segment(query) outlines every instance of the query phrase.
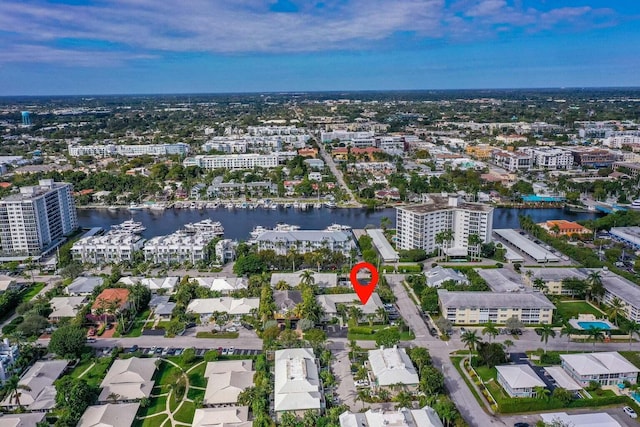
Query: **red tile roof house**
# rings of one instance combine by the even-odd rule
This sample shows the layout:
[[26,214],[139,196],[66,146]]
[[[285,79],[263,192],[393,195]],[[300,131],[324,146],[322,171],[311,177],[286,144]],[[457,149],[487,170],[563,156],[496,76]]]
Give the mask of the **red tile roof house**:
[[123,288],[111,288],[107,289],[104,289],[97,297],[91,308],[91,313],[102,320],[106,317],[112,318],[123,311],[130,309],[130,302],[129,300],[130,290]]

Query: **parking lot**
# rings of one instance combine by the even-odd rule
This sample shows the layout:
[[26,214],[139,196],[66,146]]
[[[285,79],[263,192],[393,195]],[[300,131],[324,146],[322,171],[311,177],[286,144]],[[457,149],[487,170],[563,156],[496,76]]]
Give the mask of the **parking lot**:
[[[162,357],[163,356],[179,356],[184,352],[185,348],[163,347],[140,347],[133,345],[135,346],[123,348],[123,352],[128,353],[138,352],[142,355]],[[202,357],[208,351],[213,350],[217,350],[220,355],[249,356],[254,356],[262,353],[262,350],[254,349],[236,349],[233,347],[228,347],[226,348],[221,347],[214,349],[196,348],[196,356]],[[111,347],[96,348],[96,354],[99,356],[108,354],[114,349]]]

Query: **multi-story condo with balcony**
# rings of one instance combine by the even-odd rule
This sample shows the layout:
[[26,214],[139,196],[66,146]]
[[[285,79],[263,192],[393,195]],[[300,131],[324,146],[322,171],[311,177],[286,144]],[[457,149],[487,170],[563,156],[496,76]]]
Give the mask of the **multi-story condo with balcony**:
[[444,194],[425,194],[422,198],[422,204],[396,208],[397,214],[397,249],[423,249],[430,254],[439,248],[438,237],[440,233],[451,231],[452,240],[442,243],[447,253],[452,256],[465,256],[469,253],[475,253],[479,249],[474,245],[469,245],[469,237],[476,234],[482,242],[489,242],[491,238],[493,219],[493,207],[485,204],[465,202],[459,195],[450,195]]
[[261,155],[259,154],[231,154],[229,155],[200,155],[185,159],[183,163],[184,167],[193,166],[197,166],[206,169],[227,169],[231,170],[248,169],[253,169],[254,167],[269,168],[274,168],[278,166],[280,156],[276,154]]
[[39,185],[20,188],[20,192],[6,197],[0,201],[0,259],[7,258],[25,259],[29,257],[38,257],[56,248],[66,240],[66,236],[70,234],[78,228],[76,209],[72,194],[72,186],[68,183],[58,182],[48,179],[39,181]]
[[298,230],[286,231],[270,230],[264,232],[256,237],[256,241],[260,250],[273,250],[279,255],[285,255],[291,251],[302,254],[312,252],[324,248],[328,249],[333,252],[340,252],[347,257],[351,256],[351,250],[355,248],[355,244],[351,234],[343,231]]
[[552,169],[568,169],[573,166],[574,160],[572,153],[570,151],[558,148],[544,147],[527,147],[522,149],[522,151],[532,157],[533,161],[533,165],[539,168]]
[[532,155],[521,152],[513,152],[500,150],[492,151],[492,160],[496,165],[505,169],[508,171],[513,172],[523,170],[530,170],[533,164]]
[[552,324],[552,317],[555,306],[541,293],[535,292],[452,292],[441,289],[438,292],[439,303],[443,316],[455,324],[482,324],[491,321],[497,324],[505,324],[508,319],[515,317],[525,324]]
[[84,237],[75,242],[71,249],[71,253],[74,260],[84,263],[100,265],[114,263],[119,263],[133,260],[133,256],[136,251],[140,251],[144,245],[145,239],[138,235],[133,233],[123,232],[110,232],[103,235],[96,235]]
[[166,264],[190,262],[194,264],[200,261],[208,261],[209,253],[207,246],[219,235],[213,232],[200,232],[195,234],[187,233],[183,231],[176,231],[175,233],[164,236],[158,236],[151,239],[146,242],[143,249],[145,260],[155,263],[162,263]]
[[574,163],[579,166],[586,167],[593,167],[598,168],[611,167],[614,162],[618,160],[618,155],[610,150],[596,149],[585,147],[578,147],[570,149],[574,158]]
[[174,144],[146,144],[124,145],[107,144],[87,145],[69,144],[68,149],[69,155],[73,157],[87,156],[98,157],[106,157],[121,156],[132,157],[145,155],[156,156],[179,155],[186,155],[189,151],[189,145],[185,143],[176,143]]

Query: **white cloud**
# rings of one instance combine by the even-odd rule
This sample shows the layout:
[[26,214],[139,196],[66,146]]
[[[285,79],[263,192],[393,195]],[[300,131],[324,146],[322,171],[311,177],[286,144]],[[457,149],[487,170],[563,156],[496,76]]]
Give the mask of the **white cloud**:
[[584,26],[590,14],[602,12],[588,7],[559,8],[544,12],[509,5],[503,0],[462,0],[448,8],[443,0],[352,0],[347,2],[339,0],[325,0],[322,9],[306,1],[296,13],[274,13],[268,11],[269,3],[257,0],[117,0],[98,2],[94,5],[80,6],[34,0],[1,0],[0,5],[0,29],[9,35],[11,43],[41,46],[44,60],[30,52],[22,55],[15,49],[0,55],[1,62],[54,60],[56,56],[46,54],[60,50],[63,58],[81,60],[80,55],[91,56],[98,50],[57,49],[57,42],[68,39],[113,44],[107,50],[114,60],[136,58],[136,53],[181,52],[202,52],[231,54],[253,52],[268,53],[310,52],[336,50],[368,49],[400,32],[414,33],[418,39],[441,39],[472,40],[519,27],[537,31],[581,20]]

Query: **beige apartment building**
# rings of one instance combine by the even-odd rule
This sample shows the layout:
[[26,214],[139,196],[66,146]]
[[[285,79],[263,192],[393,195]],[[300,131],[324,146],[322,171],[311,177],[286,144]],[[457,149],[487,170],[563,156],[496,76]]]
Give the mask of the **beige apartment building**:
[[512,317],[516,317],[525,324],[552,324],[552,318],[555,307],[542,293],[512,292],[452,292],[445,290],[438,290],[439,303],[442,313],[449,320],[455,324],[469,325],[486,323],[490,321],[497,324],[503,324]]

